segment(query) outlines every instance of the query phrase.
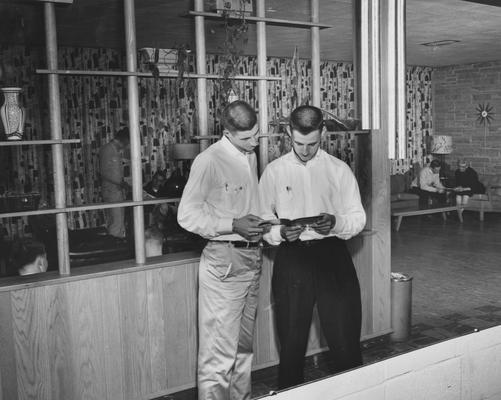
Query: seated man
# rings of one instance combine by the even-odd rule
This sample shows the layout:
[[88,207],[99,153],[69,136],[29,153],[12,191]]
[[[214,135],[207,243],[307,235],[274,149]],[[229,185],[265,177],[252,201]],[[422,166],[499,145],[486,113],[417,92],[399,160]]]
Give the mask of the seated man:
[[147,183],[143,188],[144,192],[145,192],[150,196],[156,198],[161,197],[165,197],[164,185],[165,183],[165,173],[161,171],[157,171],[153,176],[150,182]]
[[17,270],[19,275],[27,275],[46,272],[48,267],[47,256],[45,247],[42,243],[29,239],[22,239],[13,243],[10,260],[11,265]]
[[458,160],[458,168],[455,172],[455,182],[456,186],[455,190],[456,194],[456,204],[463,207],[467,205],[470,197],[474,194],[481,194],[485,193],[485,187],[479,180],[477,172],[472,168],[467,166],[466,161],[462,160]]
[[419,208],[428,208],[431,202],[436,202],[440,205],[444,205],[446,202],[446,189],[440,181],[439,173],[441,166],[440,161],[436,160],[432,160],[429,166],[422,168],[418,176],[415,178],[411,184],[411,192],[419,195]]

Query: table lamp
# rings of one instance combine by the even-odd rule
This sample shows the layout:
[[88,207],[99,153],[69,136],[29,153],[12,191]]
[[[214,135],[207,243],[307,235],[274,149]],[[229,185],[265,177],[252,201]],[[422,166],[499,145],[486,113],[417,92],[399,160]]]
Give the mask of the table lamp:
[[438,135],[436,136],[432,136],[432,143],[431,154],[437,155],[442,165],[444,164],[445,154],[452,154],[452,137],[445,135]]

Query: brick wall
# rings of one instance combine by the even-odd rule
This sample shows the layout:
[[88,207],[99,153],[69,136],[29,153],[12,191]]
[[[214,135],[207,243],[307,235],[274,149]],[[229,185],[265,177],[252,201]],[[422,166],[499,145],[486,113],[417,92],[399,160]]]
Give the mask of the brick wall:
[[501,325],[478,332],[452,339],[359,368],[352,371],[304,385],[275,395],[263,398],[263,400],[389,400],[501,400],[501,382],[500,378],[501,364]]
[[[455,168],[457,159],[463,157],[472,162],[472,167],[480,173],[501,173],[501,61],[437,68],[433,70],[433,111],[434,135],[453,135],[453,153],[445,158]],[[483,125],[477,121],[478,115],[477,109],[480,104],[489,105],[493,108],[494,118],[490,124]]]

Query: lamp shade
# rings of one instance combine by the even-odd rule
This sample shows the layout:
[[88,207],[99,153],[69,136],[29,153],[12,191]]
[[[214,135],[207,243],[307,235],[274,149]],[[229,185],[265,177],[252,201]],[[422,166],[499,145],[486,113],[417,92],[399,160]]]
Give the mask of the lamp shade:
[[434,154],[448,154],[452,153],[452,137],[450,136],[442,135],[438,135],[436,136],[432,136],[432,144],[431,153]]

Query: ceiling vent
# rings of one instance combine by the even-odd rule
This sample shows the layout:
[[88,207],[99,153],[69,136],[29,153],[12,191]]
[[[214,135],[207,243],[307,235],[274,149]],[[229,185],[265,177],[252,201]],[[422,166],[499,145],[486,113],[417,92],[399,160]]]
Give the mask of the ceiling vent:
[[450,45],[461,42],[458,40],[440,40],[438,41],[434,41],[425,43],[421,43],[421,45],[434,48]]

